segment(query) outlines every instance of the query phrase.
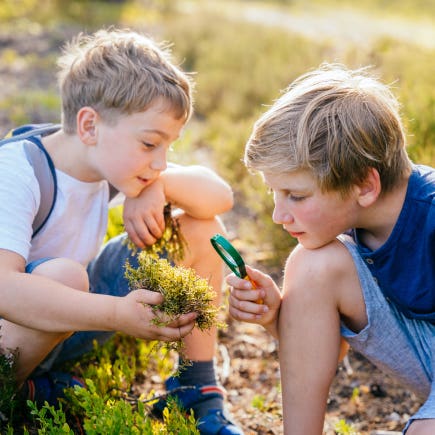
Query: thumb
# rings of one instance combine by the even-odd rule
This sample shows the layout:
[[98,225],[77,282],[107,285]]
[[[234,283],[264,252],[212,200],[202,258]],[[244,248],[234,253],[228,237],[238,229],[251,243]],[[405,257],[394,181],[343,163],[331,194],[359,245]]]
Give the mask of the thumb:
[[246,266],[247,273],[250,279],[251,279],[257,284],[262,285],[260,284],[265,284],[268,280],[268,275],[265,274],[260,271],[249,266]]
[[129,293],[132,294],[136,301],[142,303],[150,305],[156,305],[162,303],[164,299],[164,297],[158,292],[143,289],[139,289]]

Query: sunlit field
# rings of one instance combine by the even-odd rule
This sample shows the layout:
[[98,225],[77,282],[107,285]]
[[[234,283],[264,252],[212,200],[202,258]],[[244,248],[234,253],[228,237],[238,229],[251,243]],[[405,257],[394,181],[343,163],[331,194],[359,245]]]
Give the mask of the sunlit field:
[[[60,120],[55,75],[55,61],[63,43],[80,31],[90,32],[102,27],[127,27],[146,32],[157,40],[170,42],[174,57],[183,69],[192,73],[196,83],[195,98],[195,114],[174,147],[170,160],[186,164],[199,163],[211,166],[233,186],[236,202],[234,210],[222,216],[231,237],[241,249],[248,262],[259,266],[279,278],[285,259],[295,242],[271,221],[272,200],[258,176],[247,171],[242,164],[244,148],[255,120],[297,76],[326,62],[342,63],[352,68],[369,66],[384,82],[389,83],[401,103],[401,110],[407,130],[408,150],[413,161],[435,166],[435,3],[430,0],[399,0],[392,2],[377,0],[348,1],[342,0],[235,1],[203,0],[191,1],[151,0],[73,1],[1,0],[0,5],[0,130],[3,135],[11,128],[24,123],[56,122]],[[126,350],[120,362],[115,363],[104,350],[94,356],[105,371],[87,368],[82,371],[91,379],[90,394],[115,400],[121,397],[110,391],[125,391],[133,381],[136,371],[143,370],[151,361],[143,356],[151,351],[140,346],[134,354]],[[174,411],[173,419],[153,428],[151,423],[143,423],[142,433],[175,433],[183,417]],[[133,426],[146,412],[136,398],[129,419]],[[83,406],[78,415],[101,412],[83,392]],[[42,428],[49,414],[34,409],[34,427]],[[106,380],[116,372],[116,388],[109,391],[101,379]],[[113,404],[107,418],[125,411],[125,402],[121,405]],[[171,370],[161,362],[160,372],[165,375]],[[182,421],[187,433],[193,433],[189,422]],[[58,433],[54,422],[50,430],[42,433]],[[90,430],[85,433],[105,433],[103,425],[100,432]],[[61,420],[58,427],[66,427],[67,423]],[[11,407],[11,421],[16,410]],[[104,407],[104,399],[98,406]]]

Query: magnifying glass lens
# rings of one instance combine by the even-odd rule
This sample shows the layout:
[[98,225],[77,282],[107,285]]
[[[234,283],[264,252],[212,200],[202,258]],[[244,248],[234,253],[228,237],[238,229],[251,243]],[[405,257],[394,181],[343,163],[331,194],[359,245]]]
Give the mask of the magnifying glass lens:
[[229,241],[219,234],[215,234],[210,240],[213,246],[218,253],[231,270],[240,278],[245,278],[246,272],[245,264],[242,258],[236,249],[232,245]]
[[[251,282],[253,289],[257,288],[255,282],[250,279],[247,274],[245,264],[241,256],[231,243],[220,234],[216,234],[209,240],[217,252],[234,274],[240,278],[245,279]],[[263,304],[263,299],[258,299],[256,303]]]
[[234,267],[238,267],[238,266],[236,262],[233,258],[221,245],[217,244],[216,247],[218,248],[219,252],[224,258],[227,264],[231,265]]

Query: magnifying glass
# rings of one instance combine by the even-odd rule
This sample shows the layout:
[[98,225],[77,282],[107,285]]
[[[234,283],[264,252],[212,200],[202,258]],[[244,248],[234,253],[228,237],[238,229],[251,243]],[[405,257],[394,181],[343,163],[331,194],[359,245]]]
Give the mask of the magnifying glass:
[[[219,234],[215,234],[210,240],[211,244],[219,255],[234,274],[240,278],[247,280],[252,284],[253,288],[257,288],[255,284],[249,277],[247,274],[244,260],[243,259],[237,250],[226,238]],[[256,303],[262,304],[264,300],[260,299]]]

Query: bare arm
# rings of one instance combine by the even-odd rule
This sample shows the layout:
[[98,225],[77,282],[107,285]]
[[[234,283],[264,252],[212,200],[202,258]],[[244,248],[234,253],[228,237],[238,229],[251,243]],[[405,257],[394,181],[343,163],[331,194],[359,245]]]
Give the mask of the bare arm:
[[138,290],[130,293],[125,297],[116,297],[104,295],[100,295],[79,291],[42,276],[24,273],[24,259],[17,254],[6,250],[0,250],[0,297],[2,302],[0,306],[0,316],[12,322],[41,331],[62,332],[85,330],[95,330],[120,331],[140,338],[165,340],[179,339],[181,330],[184,334],[189,332],[193,327],[194,313],[181,317],[172,325],[163,328],[153,325],[152,320],[155,316],[150,306],[160,303],[162,299],[162,295],[146,290]]
[[160,175],[164,183],[164,190],[167,201],[172,203],[183,210],[191,216],[200,219],[208,219],[225,212],[231,209],[233,205],[233,195],[231,187],[220,177],[214,172],[206,167],[197,165],[193,166],[180,166],[172,165]]

